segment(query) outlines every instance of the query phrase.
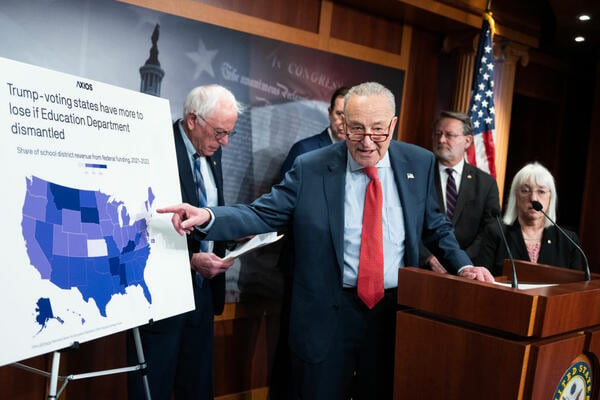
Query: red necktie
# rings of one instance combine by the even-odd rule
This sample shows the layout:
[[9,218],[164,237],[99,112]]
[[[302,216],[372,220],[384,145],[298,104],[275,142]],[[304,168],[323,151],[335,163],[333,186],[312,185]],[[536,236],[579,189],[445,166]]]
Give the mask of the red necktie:
[[384,267],[383,254],[382,227],[382,209],[383,197],[381,183],[378,178],[378,171],[376,167],[366,167],[362,170],[369,176],[370,180],[366,189],[361,241],[357,289],[358,295],[370,310],[384,297],[384,286],[383,271]]

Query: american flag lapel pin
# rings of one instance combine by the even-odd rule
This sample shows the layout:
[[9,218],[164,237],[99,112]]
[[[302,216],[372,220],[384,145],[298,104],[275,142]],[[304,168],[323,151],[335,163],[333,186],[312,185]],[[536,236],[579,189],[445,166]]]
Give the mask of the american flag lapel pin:
[[414,174],[409,172],[410,173],[405,174],[407,175],[407,179],[414,179]]

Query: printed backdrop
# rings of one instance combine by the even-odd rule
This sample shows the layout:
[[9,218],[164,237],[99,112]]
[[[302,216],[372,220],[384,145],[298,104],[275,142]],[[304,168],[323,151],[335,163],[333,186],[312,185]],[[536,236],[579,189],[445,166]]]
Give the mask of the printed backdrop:
[[[3,0],[0,4],[0,56],[134,90],[141,89],[140,69],[149,58],[153,32],[158,23],[160,27],[157,43],[159,67],[165,75],[160,82],[160,96],[169,99],[173,120],[181,117],[184,98],[191,88],[202,84],[217,83],[229,88],[247,108],[235,127],[240,134],[233,136],[224,152],[225,199],[228,204],[249,202],[269,189],[274,184],[284,158],[294,141],[319,133],[328,125],[327,108],[331,94],[340,85],[350,85],[373,79],[387,86],[395,93],[399,111],[404,80],[404,71],[285,43],[109,0]],[[228,301],[236,301],[243,295],[279,296],[281,292],[281,278],[275,267],[279,249],[277,244],[242,259],[227,275]],[[148,132],[148,136],[173,134],[169,131]]]

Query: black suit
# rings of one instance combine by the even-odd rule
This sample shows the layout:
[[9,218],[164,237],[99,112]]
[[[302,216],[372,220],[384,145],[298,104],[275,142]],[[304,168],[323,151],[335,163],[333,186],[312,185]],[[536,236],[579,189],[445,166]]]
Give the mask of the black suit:
[[[148,379],[153,400],[170,400],[173,391],[176,395],[175,399],[213,399],[213,316],[222,313],[224,307],[225,285],[225,275],[221,274],[211,279],[206,279],[200,288],[192,272],[193,289],[196,309],[190,312],[165,319],[140,327],[140,332],[144,353],[148,367]],[[199,201],[189,156],[179,130],[179,120],[173,126],[182,198],[183,201],[197,206]],[[219,206],[224,204],[221,162],[221,148],[207,159],[217,187]],[[145,399],[140,373],[130,373],[128,379],[129,399]],[[199,243],[197,235],[187,235],[187,241],[190,260],[194,252],[199,252]],[[137,363],[137,358],[131,337],[128,337],[128,358],[130,363]],[[213,253],[223,257],[225,251],[224,242],[215,242]]]
[[[499,211],[499,194],[496,181],[493,177],[481,170],[465,162],[460,183],[458,196],[452,221],[455,231],[455,235],[461,248],[466,251],[469,257],[473,259],[477,256],[485,227],[494,223],[494,211]],[[444,205],[440,174],[436,170],[435,183],[440,205]],[[424,266],[431,253],[425,246],[421,245],[420,264]],[[445,206],[440,207],[445,210]]]
[[[544,229],[537,263],[574,269],[582,270],[582,262],[580,253],[559,231],[555,226],[551,226]],[[475,261],[480,265],[487,267],[496,276],[502,275],[503,261],[509,257],[499,232],[497,225],[491,225],[485,230],[479,254]],[[522,234],[519,222],[515,221],[511,226],[503,225],[508,245],[514,258],[520,260],[531,261]],[[567,230],[567,234],[578,244],[578,239],[575,233]]]

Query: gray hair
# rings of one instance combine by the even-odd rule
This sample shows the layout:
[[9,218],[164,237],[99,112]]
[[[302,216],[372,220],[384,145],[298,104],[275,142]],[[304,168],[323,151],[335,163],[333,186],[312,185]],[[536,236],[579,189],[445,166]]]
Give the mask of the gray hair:
[[[512,225],[517,218],[518,214],[516,198],[521,186],[528,183],[534,183],[539,186],[547,187],[550,192],[550,200],[548,208],[545,212],[552,220],[556,221],[556,210],[557,196],[554,178],[547,168],[537,162],[533,162],[526,165],[517,172],[512,181],[508,201],[503,220],[508,225]],[[547,218],[544,226],[548,227],[552,225]]]
[[237,113],[241,113],[243,110],[243,106],[235,98],[232,92],[220,85],[212,84],[213,85],[200,86],[196,87],[190,91],[185,100],[183,112],[183,119],[190,113],[199,115],[205,117],[213,111],[218,104],[219,100],[224,99],[233,104]]
[[355,86],[351,88],[346,94],[344,98],[344,111],[347,104],[350,98],[355,95],[365,96],[378,95],[382,95],[386,97],[389,103],[391,110],[395,115],[396,108],[395,103],[395,99],[393,93],[387,88],[381,84],[376,82],[366,82]]
[[463,128],[463,135],[473,135],[473,127],[471,119],[468,115],[463,113],[451,111],[441,111],[437,118],[434,121],[432,125],[432,132],[435,132],[437,125],[441,119],[446,118],[450,118],[458,120],[462,122]]

